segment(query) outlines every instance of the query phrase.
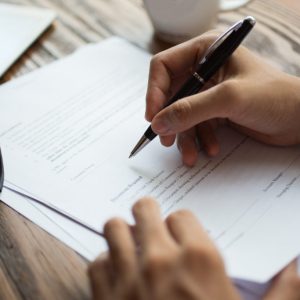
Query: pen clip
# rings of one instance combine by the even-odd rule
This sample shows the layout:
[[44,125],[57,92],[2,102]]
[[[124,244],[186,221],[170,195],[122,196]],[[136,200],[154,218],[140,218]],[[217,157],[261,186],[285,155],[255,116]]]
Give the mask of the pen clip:
[[237,31],[242,25],[244,21],[245,20],[240,20],[229,28],[229,29],[216,39],[214,43],[208,48],[199,64],[201,64],[205,62],[211,55],[222,43],[233,31]]

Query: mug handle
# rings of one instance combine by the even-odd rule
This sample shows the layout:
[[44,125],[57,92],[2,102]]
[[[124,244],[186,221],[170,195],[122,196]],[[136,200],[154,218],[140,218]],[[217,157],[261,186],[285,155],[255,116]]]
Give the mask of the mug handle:
[[220,7],[221,11],[227,11],[236,9],[247,4],[253,0],[221,0],[220,3]]

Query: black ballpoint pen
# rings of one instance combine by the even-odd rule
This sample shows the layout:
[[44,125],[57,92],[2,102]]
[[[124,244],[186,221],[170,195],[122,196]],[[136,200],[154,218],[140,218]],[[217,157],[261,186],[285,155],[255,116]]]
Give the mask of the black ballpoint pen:
[[[221,68],[232,54],[239,46],[254,26],[256,22],[254,18],[249,16],[238,22],[231,27],[214,42],[208,49],[206,53],[200,61],[195,71],[178,92],[170,99],[165,107],[166,107],[180,99],[198,93],[209,79]],[[157,136],[153,131],[150,125],[132,151],[129,157],[132,157],[136,154]]]

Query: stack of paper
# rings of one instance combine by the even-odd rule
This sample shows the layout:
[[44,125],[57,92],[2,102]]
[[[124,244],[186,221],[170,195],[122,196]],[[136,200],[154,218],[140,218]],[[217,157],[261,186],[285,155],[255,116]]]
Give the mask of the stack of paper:
[[[7,84],[0,89],[0,143],[2,148],[6,174],[5,187],[37,199],[70,215],[100,232],[108,218],[118,215],[131,222],[130,208],[135,201],[144,195],[152,195],[158,199],[164,215],[181,208],[191,209],[199,218],[223,253],[229,274],[234,279],[261,283],[265,283],[300,253],[300,241],[295,239],[300,223],[298,215],[300,204],[297,199],[300,171],[300,147],[279,148],[262,145],[228,129],[222,129],[219,133],[222,148],[219,156],[211,160],[202,153],[196,168],[189,169],[183,166],[176,148],[166,149],[161,147],[158,140],[153,142],[133,160],[127,160],[130,150],[147,126],[143,118],[145,105],[144,100],[150,55],[121,39],[112,38],[98,45],[91,45],[60,61]],[[93,259],[98,252],[106,247],[101,238],[83,229],[12,191],[5,189],[2,196],[4,201],[68,244],[89,259]]]

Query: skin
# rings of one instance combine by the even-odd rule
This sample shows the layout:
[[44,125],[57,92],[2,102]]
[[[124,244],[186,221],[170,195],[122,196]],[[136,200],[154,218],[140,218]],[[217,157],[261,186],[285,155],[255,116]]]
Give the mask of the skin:
[[166,108],[162,109],[167,101],[190,75],[205,51],[215,38],[215,34],[209,33],[160,53],[152,58],[151,62],[146,103],[146,119],[151,122],[152,129],[159,135],[163,145],[170,146],[174,143],[177,135],[177,143],[184,163],[189,166],[193,166],[197,162],[198,154],[197,140],[202,144],[208,155],[213,156],[218,154],[220,146],[214,133],[219,125],[228,125],[249,136],[261,142],[273,145],[285,146],[300,144],[300,79],[277,70],[267,64],[244,47],[239,47],[224,66],[206,86],[203,92],[180,100]]
[[[146,198],[136,204],[133,208],[133,215],[136,223],[134,240],[129,227],[124,221],[117,219],[112,220],[106,224],[104,232],[109,244],[110,253],[108,257],[99,259],[95,264],[101,267],[91,267],[90,272],[95,299],[175,299],[240,299],[226,275],[222,260],[218,252],[194,216],[188,211],[181,211],[171,215],[165,222],[161,219],[158,206],[155,201]],[[94,282],[93,277],[103,278],[106,274],[98,274],[104,271],[102,264],[107,264],[107,271],[111,273],[111,281],[103,282]],[[137,253],[135,244],[139,244],[139,253]]]
[[[172,214],[164,221],[160,217],[158,204],[152,199],[144,198],[136,203],[133,208],[133,215],[136,223],[134,229],[121,219],[112,219],[105,225],[104,234],[109,246],[109,253],[100,256],[89,266],[89,275],[94,300],[163,300],[167,299],[178,300],[236,300],[240,299],[239,294],[227,276],[222,259],[217,249],[195,217],[190,211],[182,210]],[[263,299],[268,300],[293,300],[300,299],[300,279],[297,275],[295,262],[288,266],[285,270],[274,279],[273,283]]]
[[[219,126],[229,126],[263,143],[280,146],[300,144],[300,79],[274,69],[243,47],[239,47],[229,60],[200,93],[180,100],[163,110],[164,105],[191,73],[209,45],[217,38],[214,33],[209,33],[165,51],[153,57],[151,64],[147,94],[146,119],[150,122],[153,129],[159,135],[163,145],[170,146],[176,141],[184,163],[192,167],[198,160],[198,143],[202,144],[208,155],[217,155],[220,148],[215,132]],[[170,215],[165,221],[161,220],[157,203],[148,197],[137,202],[132,209],[136,225],[132,228],[121,219],[112,219],[105,225],[104,232],[110,251],[100,257],[88,267],[94,300],[114,299],[147,300],[177,299],[183,300],[240,299],[238,293],[228,277],[220,254],[194,215],[188,211],[179,211]],[[295,261],[274,278],[273,282],[263,299],[268,300],[293,300],[300,299],[300,281]]]

